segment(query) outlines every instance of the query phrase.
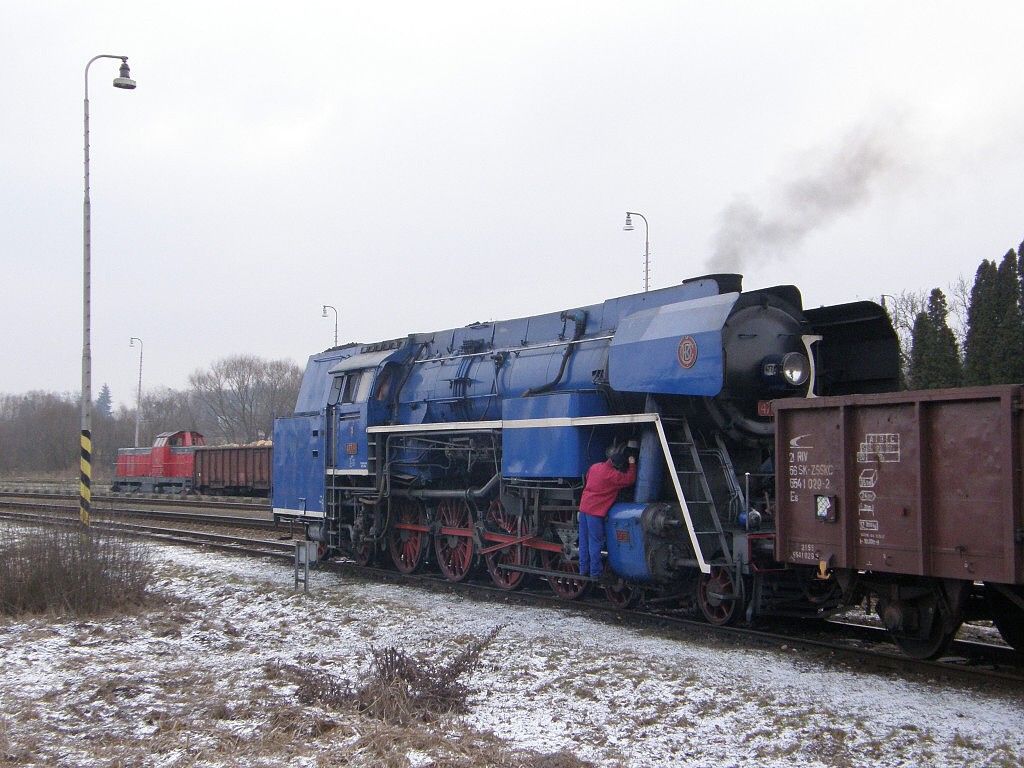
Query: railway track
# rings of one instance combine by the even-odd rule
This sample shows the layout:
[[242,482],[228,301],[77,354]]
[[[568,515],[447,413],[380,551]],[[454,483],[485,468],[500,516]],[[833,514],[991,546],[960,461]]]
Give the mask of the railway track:
[[[179,495],[161,494],[150,496],[119,494],[92,494],[92,504],[111,504],[132,503],[142,507],[151,506],[170,506],[188,508],[240,510],[271,515],[271,506],[265,501],[224,500],[218,497],[184,497]],[[77,503],[78,497],[77,492],[59,491],[0,491],[0,500],[39,499],[65,500]]]
[[[293,540],[256,539],[236,534],[224,534],[180,528],[171,528],[155,525],[145,525],[101,518],[91,524],[96,529],[155,539],[172,543],[196,545],[250,555],[283,557],[291,559],[294,555],[295,546]],[[41,514],[37,512],[23,512],[0,508],[0,519],[24,523],[75,526],[79,524],[78,519],[67,515]],[[231,525],[245,528],[252,527],[251,520],[244,518],[235,518],[229,523],[224,522],[225,518],[216,518],[220,522],[198,521],[205,525]],[[194,518],[203,516],[190,515]]]
[[[198,512],[185,512],[174,509],[163,509],[156,507],[158,500],[149,500],[154,506],[144,503],[140,506],[119,506],[127,503],[136,504],[140,499],[94,497],[92,515],[97,516],[107,515],[121,517],[155,518],[169,521],[192,522],[199,524],[234,525],[256,528],[276,528],[268,508],[252,505],[241,507],[212,507],[199,502],[187,505],[199,509],[215,509],[219,511],[232,508],[249,512],[258,515],[266,512],[267,517],[213,514]],[[78,501],[65,495],[37,494],[0,494],[0,509],[29,509],[56,514],[78,514]],[[53,499],[59,502],[38,501],[39,499]],[[180,506],[176,500],[171,506]]]
[[[958,639],[944,658],[934,661],[917,660],[902,655],[890,643],[883,628],[834,620],[779,621],[774,627],[716,626],[677,613],[621,608],[599,598],[568,602],[555,596],[545,585],[513,591],[501,589],[481,578],[452,583],[439,574],[425,572],[406,574],[380,567],[365,567],[338,558],[317,564],[317,570],[410,586],[492,602],[583,612],[603,620],[694,637],[725,638],[777,649],[800,649],[820,655],[823,660],[842,660],[863,667],[866,661],[878,669],[902,672],[912,671],[930,676],[949,676],[1024,685],[1024,658],[1005,645]],[[274,528],[273,521],[243,517],[144,509],[99,510],[96,527],[170,543],[194,546],[254,556],[294,559],[295,539],[256,539],[234,533],[218,533],[127,522],[102,515],[105,511],[116,517],[151,517],[166,522],[185,522],[198,525],[261,529]],[[77,524],[77,505],[29,503],[0,499],[0,519],[26,523]],[[14,511],[14,506],[31,511]]]

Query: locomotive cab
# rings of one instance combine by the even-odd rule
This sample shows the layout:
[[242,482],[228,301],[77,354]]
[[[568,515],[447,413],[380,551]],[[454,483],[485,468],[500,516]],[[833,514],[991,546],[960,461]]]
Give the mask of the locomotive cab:
[[406,357],[408,345],[403,340],[360,347],[360,352],[342,360],[330,368],[331,386],[327,396],[326,418],[328,455],[327,469],[337,475],[368,475],[373,473],[373,463],[367,429],[385,422],[390,414],[392,392],[400,375],[397,360]]

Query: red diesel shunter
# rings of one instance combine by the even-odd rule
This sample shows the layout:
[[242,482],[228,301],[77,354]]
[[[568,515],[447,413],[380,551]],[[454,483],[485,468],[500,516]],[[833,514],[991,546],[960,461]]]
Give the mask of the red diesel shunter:
[[111,491],[138,491],[150,493],[175,492],[187,492],[193,489],[194,454],[197,446],[205,446],[205,439],[201,433],[194,431],[178,431],[159,434],[152,447],[118,449],[115,479],[111,486]]

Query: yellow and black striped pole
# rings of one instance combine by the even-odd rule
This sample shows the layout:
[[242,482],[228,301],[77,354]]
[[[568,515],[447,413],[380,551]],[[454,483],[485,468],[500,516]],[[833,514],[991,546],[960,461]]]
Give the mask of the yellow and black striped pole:
[[92,447],[90,431],[83,429],[81,433],[80,483],[80,522],[85,526],[90,525],[91,497],[91,457]]
[[83,138],[84,160],[83,243],[83,336],[80,449],[80,518],[83,525],[88,527],[91,507],[91,455],[92,451],[91,432],[91,356],[90,333],[91,305],[91,227],[88,76],[91,64],[100,58],[121,59],[120,75],[112,81],[115,88],[131,90],[136,88],[136,82],[131,78],[126,56],[102,54],[89,59],[84,71],[84,134]]

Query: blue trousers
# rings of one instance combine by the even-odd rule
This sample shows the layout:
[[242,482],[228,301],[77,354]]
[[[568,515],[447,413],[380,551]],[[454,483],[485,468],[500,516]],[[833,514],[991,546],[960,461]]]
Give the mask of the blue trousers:
[[603,572],[601,553],[605,545],[605,518],[591,515],[580,512],[579,517],[579,566],[581,575],[600,578]]

